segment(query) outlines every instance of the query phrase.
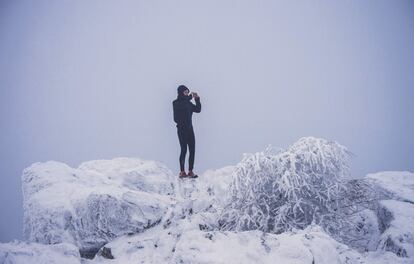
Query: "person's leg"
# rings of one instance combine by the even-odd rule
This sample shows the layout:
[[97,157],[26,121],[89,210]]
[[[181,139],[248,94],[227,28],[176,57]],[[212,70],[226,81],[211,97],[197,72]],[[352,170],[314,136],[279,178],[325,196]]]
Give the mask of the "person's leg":
[[188,138],[189,152],[189,171],[191,171],[193,170],[195,154],[195,137],[193,129],[192,128],[189,132]]
[[186,134],[184,130],[179,128],[178,128],[177,132],[181,149],[180,154],[179,160],[180,166],[180,170],[183,172],[185,170],[184,166],[185,162],[185,158],[187,150],[187,145]]

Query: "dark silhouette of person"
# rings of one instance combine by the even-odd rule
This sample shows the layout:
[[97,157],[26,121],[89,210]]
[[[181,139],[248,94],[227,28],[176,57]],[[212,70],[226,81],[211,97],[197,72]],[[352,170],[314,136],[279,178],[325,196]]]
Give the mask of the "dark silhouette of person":
[[[199,176],[193,173],[195,150],[195,137],[192,122],[192,116],[193,112],[197,113],[201,113],[201,105],[200,98],[197,93],[193,92],[191,94],[189,90],[185,85],[180,85],[177,89],[177,98],[173,102],[173,114],[177,129],[177,132],[181,149],[179,160],[180,166],[180,170],[179,177],[182,178],[184,177],[195,178]],[[187,175],[184,168],[186,152],[187,154],[187,144],[189,149],[189,171]],[[195,106],[191,101],[192,98],[194,98],[196,103]]]

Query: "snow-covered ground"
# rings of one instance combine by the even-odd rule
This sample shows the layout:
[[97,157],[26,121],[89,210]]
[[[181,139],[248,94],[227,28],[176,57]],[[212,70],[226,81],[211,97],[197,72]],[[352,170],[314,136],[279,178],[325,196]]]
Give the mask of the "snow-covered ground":
[[24,231],[25,241],[15,241],[0,244],[0,263],[123,263],[327,263],[414,263],[414,174],[409,172],[383,172],[367,175],[366,179],[386,197],[379,201],[376,210],[366,210],[357,215],[358,225],[369,219],[374,219],[372,228],[378,229],[376,235],[368,232],[364,238],[369,246],[366,252],[335,240],[318,225],[312,224],[302,230],[296,229],[279,234],[267,233],[259,230],[241,231],[221,231],[218,227],[217,219],[223,208],[230,200],[229,187],[233,179],[236,166],[228,166],[214,170],[208,170],[195,179],[180,179],[162,163],[138,158],[117,158],[110,160],[96,160],[83,163],[77,168],[72,168],[61,162],[51,161],[33,164],[24,170],[22,177],[24,200]]

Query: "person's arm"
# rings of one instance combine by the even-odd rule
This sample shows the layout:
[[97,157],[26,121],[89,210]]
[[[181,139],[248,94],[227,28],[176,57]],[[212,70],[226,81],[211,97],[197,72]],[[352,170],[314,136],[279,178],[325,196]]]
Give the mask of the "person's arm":
[[195,99],[196,105],[193,104],[193,112],[198,113],[202,112],[201,111],[201,106],[200,97],[196,96],[198,97],[195,97]]
[[174,102],[173,103],[173,114],[174,122],[177,123],[178,123],[177,113],[176,108]]

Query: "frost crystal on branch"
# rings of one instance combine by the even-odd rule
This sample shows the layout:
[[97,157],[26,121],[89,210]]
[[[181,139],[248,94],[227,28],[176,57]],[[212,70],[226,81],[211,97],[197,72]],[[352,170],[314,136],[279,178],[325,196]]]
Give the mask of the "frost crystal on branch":
[[242,161],[237,164],[230,187],[231,197],[231,202],[224,208],[219,220],[221,230],[250,230],[257,229],[268,232],[278,233],[295,228],[302,229],[313,222],[322,225],[326,220],[330,220],[338,214],[338,197],[345,187],[345,180],[349,172],[348,160],[351,154],[345,147],[333,141],[311,137],[306,137],[300,139],[286,150],[274,153],[268,145],[265,151],[252,154],[244,154]]

